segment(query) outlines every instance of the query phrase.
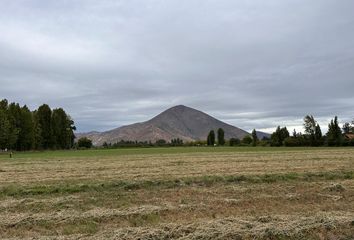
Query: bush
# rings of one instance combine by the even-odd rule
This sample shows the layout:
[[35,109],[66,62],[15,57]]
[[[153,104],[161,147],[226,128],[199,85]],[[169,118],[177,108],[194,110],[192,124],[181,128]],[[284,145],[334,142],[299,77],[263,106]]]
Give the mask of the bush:
[[354,139],[345,139],[343,142],[343,146],[354,146]]
[[86,137],[83,137],[79,139],[78,142],[78,147],[81,148],[91,148],[93,146],[92,141],[93,140],[91,140]]
[[258,145],[263,147],[268,146],[270,146],[270,140],[266,139],[261,139],[263,140],[259,141]]
[[288,147],[302,146],[302,144],[300,138],[289,137],[284,140],[284,145]]
[[252,137],[248,135],[247,135],[242,139],[242,143],[248,145],[252,143],[253,141]]
[[229,145],[232,146],[236,146],[240,145],[241,141],[237,138],[231,138],[229,141]]
[[178,138],[176,139],[172,139],[171,141],[171,145],[174,146],[183,146],[183,140]]
[[[309,139],[304,136],[299,136],[297,137],[289,137],[284,140],[284,145],[288,147],[308,146],[318,146],[321,144],[312,145],[310,139]],[[314,142],[312,143],[319,143],[319,141],[317,142],[318,141]]]
[[162,139],[158,139],[160,140],[157,140],[155,144],[158,146],[165,146],[167,144],[166,140]]

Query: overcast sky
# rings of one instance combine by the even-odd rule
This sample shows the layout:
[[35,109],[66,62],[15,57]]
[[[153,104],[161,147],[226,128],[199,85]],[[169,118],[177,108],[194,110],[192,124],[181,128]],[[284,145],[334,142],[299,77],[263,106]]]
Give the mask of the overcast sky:
[[313,114],[324,129],[331,118],[337,114],[341,122],[354,119],[354,0],[348,0],[212,0],[114,0],[110,1],[98,0],[45,0],[0,0],[0,97],[36,108],[43,103],[47,103],[52,107],[63,107],[74,119],[79,131],[106,130],[123,125],[146,120],[172,106],[182,104],[198,109],[229,123],[247,130],[254,128],[270,131],[279,124],[301,129],[302,119],[305,114]]

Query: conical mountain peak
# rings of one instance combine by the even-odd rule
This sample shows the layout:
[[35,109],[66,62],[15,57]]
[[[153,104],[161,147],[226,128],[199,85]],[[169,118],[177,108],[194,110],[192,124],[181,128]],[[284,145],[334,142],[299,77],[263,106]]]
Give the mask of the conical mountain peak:
[[95,145],[101,145],[105,142],[112,143],[122,140],[139,141],[150,141],[154,142],[160,139],[170,141],[175,138],[180,138],[186,142],[200,140],[205,140],[210,130],[216,130],[219,128],[223,128],[225,132],[225,139],[234,138],[238,138],[240,139],[249,134],[246,131],[223,122],[205,113],[193,108],[182,105],[177,105],[166,110],[148,121],[125,126],[114,129],[110,131],[99,133],[97,136],[89,135]]

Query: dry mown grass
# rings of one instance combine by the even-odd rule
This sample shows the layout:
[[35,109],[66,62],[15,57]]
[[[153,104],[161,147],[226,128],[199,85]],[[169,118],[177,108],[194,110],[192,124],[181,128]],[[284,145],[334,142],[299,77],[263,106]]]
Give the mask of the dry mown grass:
[[80,158],[28,158],[0,161],[0,238],[89,239],[294,239],[353,239],[354,232],[354,149],[330,149],[295,151],[221,152],[207,153],[158,154],[80,157]]

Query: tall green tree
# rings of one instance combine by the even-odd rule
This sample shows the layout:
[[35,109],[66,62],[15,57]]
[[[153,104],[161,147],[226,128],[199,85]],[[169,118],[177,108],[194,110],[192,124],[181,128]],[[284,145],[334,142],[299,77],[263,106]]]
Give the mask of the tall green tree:
[[66,148],[68,149],[73,147],[74,145],[75,136],[74,131],[76,131],[76,127],[74,123],[74,120],[69,116],[71,115],[67,115],[67,133]]
[[288,131],[286,127],[280,128],[280,126],[278,126],[276,130],[271,136],[271,146],[282,146],[284,144],[284,140],[290,136]]
[[319,124],[316,125],[315,136],[317,140],[322,138],[322,132],[321,128]]
[[9,148],[9,144],[8,146],[9,141],[10,129],[10,124],[8,120],[6,111],[4,109],[0,108],[0,149],[4,149]]
[[19,115],[19,111],[18,110],[19,106],[18,105],[13,103],[9,104],[8,105],[8,100],[4,99],[0,102],[0,147],[3,149],[15,149],[18,138],[19,128],[18,129],[19,120],[17,119]]
[[33,113],[33,133],[34,137],[33,141],[33,148],[37,150],[42,149],[43,149],[42,142],[42,137],[41,139],[42,133],[42,131],[41,126],[39,122],[38,113],[39,112],[35,111]]
[[8,118],[10,125],[9,147],[9,148],[14,149],[18,149],[18,144],[20,128],[21,114],[21,109],[18,103],[10,103],[8,107]]
[[256,130],[254,129],[253,128],[252,135],[252,145],[255,146],[257,145],[259,141]]
[[73,146],[74,136],[73,130],[76,130],[74,123],[70,117],[62,108],[57,108],[59,109],[54,109],[52,113],[52,125],[53,143],[53,147],[59,149],[67,149],[72,147]]
[[47,104],[43,104],[38,108],[37,112],[37,116],[38,124],[40,125],[41,129],[41,142],[40,146],[45,149],[49,149],[53,146],[53,142],[52,123],[52,112],[50,108]]
[[52,113],[52,125],[53,143],[53,147],[57,149],[62,149],[66,148],[67,144],[67,135],[69,130],[68,127],[69,127],[67,123],[67,116],[65,112],[62,108],[57,108],[59,109],[54,109]]
[[214,146],[215,142],[215,134],[214,130],[211,130],[208,135],[207,140],[207,145],[212,146]]
[[224,130],[221,128],[219,128],[217,132],[218,144],[222,146],[226,144],[225,143]]
[[315,138],[317,141],[321,139],[322,137],[322,131],[319,124],[317,124],[315,130]]
[[7,99],[2,99],[0,102],[0,110],[2,110],[6,111],[8,107],[8,103]]
[[304,119],[304,124],[305,134],[304,136],[307,140],[311,146],[317,146],[322,144],[322,133],[321,129],[319,125],[312,115],[306,115]]
[[314,136],[315,134],[316,127],[316,123],[317,123],[312,115],[306,115],[304,118],[304,122],[303,126],[304,124],[305,133],[311,136]]
[[343,139],[341,128],[339,127],[337,115],[335,118],[331,120],[331,121],[328,126],[327,138],[327,142],[329,146],[338,146],[342,145]]
[[21,150],[21,151],[33,149],[34,145],[34,128],[33,115],[26,105],[21,108],[19,126],[19,135],[17,143],[17,150]]
[[31,112],[25,104],[22,108],[18,103],[10,103],[10,105],[6,99],[0,100],[0,148],[14,149],[19,150],[42,149],[46,149],[54,147],[59,149],[70,148],[73,146],[75,137],[74,132],[76,128],[73,121],[70,116],[66,114],[62,108],[56,109],[53,112],[48,105],[44,104],[38,108],[38,110]]
[[319,124],[317,124],[315,130],[315,137],[314,146],[319,146],[324,144],[324,140],[323,138],[322,131]]

